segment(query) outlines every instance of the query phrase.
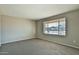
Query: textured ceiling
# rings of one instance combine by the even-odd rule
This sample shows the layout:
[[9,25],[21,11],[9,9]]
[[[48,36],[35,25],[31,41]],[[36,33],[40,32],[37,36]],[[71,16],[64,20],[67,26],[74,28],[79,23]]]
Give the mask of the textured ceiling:
[[70,4],[56,4],[58,5],[54,4],[2,4],[4,5],[0,5],[0,14],[3,15],[13,16],[18,17],[32,19],[36,20],[47,17],[52,16],[66,12],[77,9],[79,9],[79,5],[77,3],[76,5]]

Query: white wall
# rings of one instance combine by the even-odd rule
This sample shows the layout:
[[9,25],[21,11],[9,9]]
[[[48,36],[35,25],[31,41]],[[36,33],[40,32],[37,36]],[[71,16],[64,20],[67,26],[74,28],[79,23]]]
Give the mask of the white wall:
[[1,15],[0,17],[0,47],[1,45]]
[[2,44],[12,42],[21,40],[25,40],[33,38],[35,38],[35,22],[31,20],[18,18],[7,16],[2,16]]

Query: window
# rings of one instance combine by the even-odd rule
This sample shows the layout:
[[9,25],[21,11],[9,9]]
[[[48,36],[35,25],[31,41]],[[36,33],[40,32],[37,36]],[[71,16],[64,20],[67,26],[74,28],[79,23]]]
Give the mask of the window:
[[57,19],[48,21],[44,21],[43,24],[43,33],[46,34],[61,35],[66,35],[66,23],[65,18],[61,18]]

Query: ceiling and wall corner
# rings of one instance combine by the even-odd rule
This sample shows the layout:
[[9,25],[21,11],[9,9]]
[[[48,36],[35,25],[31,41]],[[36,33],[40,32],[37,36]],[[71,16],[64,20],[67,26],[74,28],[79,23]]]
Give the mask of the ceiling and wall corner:
[[17,17],[29,19],[33,20],[37,20],[48,17],[60,14],[66,12],[77,9],[79,9],[79,5],[77,4],[1,4],[0,7],[0,15],[4,15]]

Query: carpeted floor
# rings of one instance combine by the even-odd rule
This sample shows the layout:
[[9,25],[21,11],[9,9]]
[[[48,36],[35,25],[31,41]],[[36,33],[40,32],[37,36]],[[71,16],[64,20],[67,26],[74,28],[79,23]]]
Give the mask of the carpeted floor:
[[5,44],[1,46],[3,47],[0,47],[0,55],[4,55],[2,54],[7,55],[79,55],[79,50],[74,48],[72,48],[65,46],[60,45],[46,41],[37,39],[33,39],[31,40],[27,40],[16,42]]

